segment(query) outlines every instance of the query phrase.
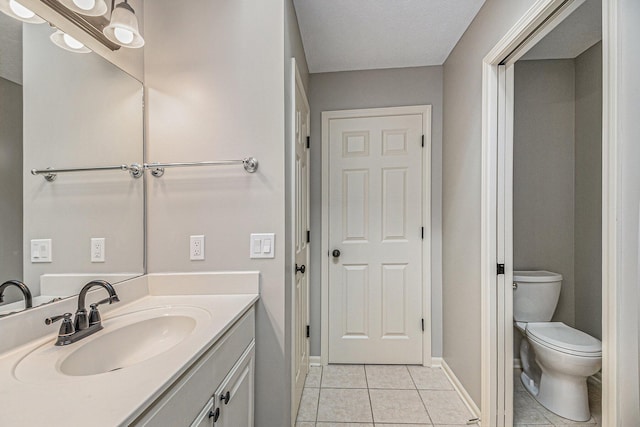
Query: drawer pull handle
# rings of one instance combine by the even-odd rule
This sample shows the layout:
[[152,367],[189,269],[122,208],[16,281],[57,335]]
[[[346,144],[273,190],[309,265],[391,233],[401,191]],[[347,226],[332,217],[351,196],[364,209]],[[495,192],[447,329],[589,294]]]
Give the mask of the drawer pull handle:
[[209,416],[209,418],[213,418],[214,424],[219,419],[220,413],[220,408],[216,408],[216,410],[214,411],[210,411]]
[[227,392],[220,395],[220,400],[224,402],[226,406],[228,403],[230,399],[230,393],[228,390]]

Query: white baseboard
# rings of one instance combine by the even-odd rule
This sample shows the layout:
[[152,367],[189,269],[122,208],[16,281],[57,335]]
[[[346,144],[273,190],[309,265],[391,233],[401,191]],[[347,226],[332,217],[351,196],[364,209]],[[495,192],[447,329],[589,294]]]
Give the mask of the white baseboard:
[[434,368],[440,368],[442,367],[443,359],[442,357],[432,357],[431,360],[431,367]]
[[312,366],[321,366],[321,357],[319,356],[310,356],[309,359],[309,365]]
[[480,418],[480,410],[468,393],[462,385],[444,359],[441,359],[441,366],[445,374],[451,382],[455,389],[462,399],[465,404],[468,408],[473,414],[476,418]]

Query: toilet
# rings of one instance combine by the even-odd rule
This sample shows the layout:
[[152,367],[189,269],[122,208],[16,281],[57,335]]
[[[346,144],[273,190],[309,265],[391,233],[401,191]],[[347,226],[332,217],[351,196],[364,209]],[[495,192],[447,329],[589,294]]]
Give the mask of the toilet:
[[560,274],[547,271],[514,271],[514,284],[513,309],[515,326],[523,335],[520,350],[522,369],[521,380],[526,390],[543,406],[560,416],[575,421],[588,421],[590,417],[588,399],[587,378],[600,370],[602,359],[602,348],[601,341],[583,332],[570,327],[561,322],[551,322],[560,294],[562,278]]

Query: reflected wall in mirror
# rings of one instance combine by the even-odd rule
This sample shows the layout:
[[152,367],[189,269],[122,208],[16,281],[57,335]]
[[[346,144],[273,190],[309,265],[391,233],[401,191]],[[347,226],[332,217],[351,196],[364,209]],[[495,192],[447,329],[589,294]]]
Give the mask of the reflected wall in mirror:
[[[31,291],[35,306],[57,298],[75,295],[84,284],[95,277],[116,282],[144,273],[144,182],[121,170],[81,172],[59,174],[53,183],[31,173],[31,169],[100,167],[143,163],[143,88],[141,83],[95,53],[81,54],[64,50],[53,44],[49,36],[56,30],[47,24],[39,25],[22,23],[0,13],[0,201],[0,283],[13,279],[23,281]],[[24,308],[22,293],[13,285],[4,291],[4,301],[0,306],[0,316]],[[32,258],[41,248],[31,242],[38,239],[51,240],[51,263]],[[104,239],[104,262],[92,262],[92,241],[95,237]]]

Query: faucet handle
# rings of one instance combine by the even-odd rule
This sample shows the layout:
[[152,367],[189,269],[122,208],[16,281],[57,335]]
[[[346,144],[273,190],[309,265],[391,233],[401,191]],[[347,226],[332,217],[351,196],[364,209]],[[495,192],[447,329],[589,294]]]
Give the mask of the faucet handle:
[[98,306],[106,303],[111,304],[115,302],[120,302],[116,294],[105,299],[99,301],[90,305],[90,309],[88,323],[89,321],[89,327],[96,325],[101,323],[101,318],[100,314],[98,310]]
[[62,323],[60,327],[59,333],[59,337],[65,337],[71,335],[75,332],[74,326],[72,320],[72,313],[64,313],[66,314],[51,317],[45,319],[45,324],[50,325],[58,321],[58,320],[62,320]]

